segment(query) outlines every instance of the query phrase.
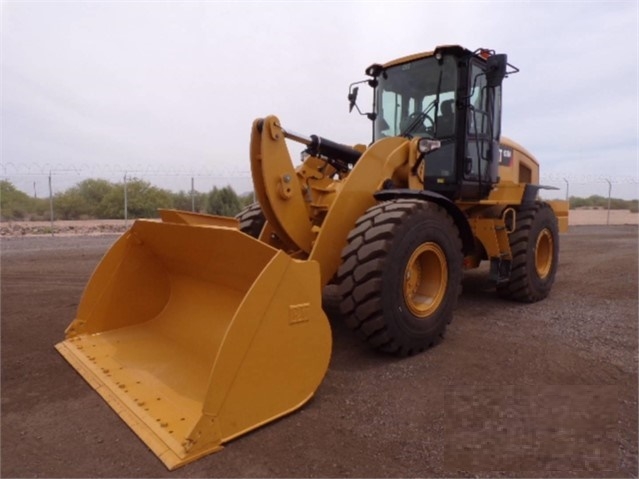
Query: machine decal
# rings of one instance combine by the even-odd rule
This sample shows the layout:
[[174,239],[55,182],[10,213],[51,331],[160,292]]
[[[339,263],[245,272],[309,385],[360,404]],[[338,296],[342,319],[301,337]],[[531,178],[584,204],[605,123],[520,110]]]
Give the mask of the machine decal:
[[500,160],[499,164],[503,166],[510,166],[512,160],[513,154],[513,149],[507,146],[501,145],[500,146]]

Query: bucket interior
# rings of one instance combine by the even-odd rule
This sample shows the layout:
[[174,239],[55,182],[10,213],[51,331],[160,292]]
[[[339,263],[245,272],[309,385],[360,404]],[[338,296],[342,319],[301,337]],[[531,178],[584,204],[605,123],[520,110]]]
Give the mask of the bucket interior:
[[78,311],[78,316],[69,329],[69,339],[62,343],[69,353],[95,376],[100,387],[106,387],[158,433],[179,445],[201,416],[212,366],[234,315],[251,287],[277,251],[235,229],[138,221],[107,254],[89,282]]

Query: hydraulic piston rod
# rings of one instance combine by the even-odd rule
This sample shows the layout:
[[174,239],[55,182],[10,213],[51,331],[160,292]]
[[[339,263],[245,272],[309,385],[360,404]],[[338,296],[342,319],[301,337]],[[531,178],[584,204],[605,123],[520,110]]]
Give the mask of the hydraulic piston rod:
[[285,137],[292,140],[307,145],[309,154],[316,156],[324,156],[328,158],[340,160],[348,164],[354,165],[361,156],[360,152],[346,145],[340,144],[316,135],[312,135],[308,136],[287,130],[283,130]]

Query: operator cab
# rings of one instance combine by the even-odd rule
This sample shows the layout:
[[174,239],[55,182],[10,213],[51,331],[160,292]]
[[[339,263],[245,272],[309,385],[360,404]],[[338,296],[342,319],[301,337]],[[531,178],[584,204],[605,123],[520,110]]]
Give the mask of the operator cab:
[[440,141],[440,147],[424,155],[424,189],[441,194],[452,200],[476,200],[486,198],[498,180],[499,144],[501,129],[501,83],[506,74],[506,55],[497,55],[487,50],[470,51],[459,46],[445,46],[424,54],[407,57],[382,65],[371,65],[365,73],[373,78],[367,82],[374,87],[373,113],[368,115],[373,122],[373,141],[390,136],[421,137]]

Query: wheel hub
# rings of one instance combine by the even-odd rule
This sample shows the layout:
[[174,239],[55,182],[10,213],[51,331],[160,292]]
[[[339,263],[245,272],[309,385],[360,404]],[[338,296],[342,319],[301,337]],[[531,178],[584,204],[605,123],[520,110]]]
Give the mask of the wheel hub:
[[445,254],[438,244],[432,242],[428,242],[419,246],[412,254],[407,264],[404,277],[403,293],[405,302],[412,314],[419,318],[425,318],[432,314],[439,306],[444,298],[448,277],[448,272]]
[[546,278],[550,273],[553,259],[553,247],[554,249],[553,239],[551,233],[548,229],[543,229],[537,238],[535,249],[535,266],[538,276],[542,279]]

